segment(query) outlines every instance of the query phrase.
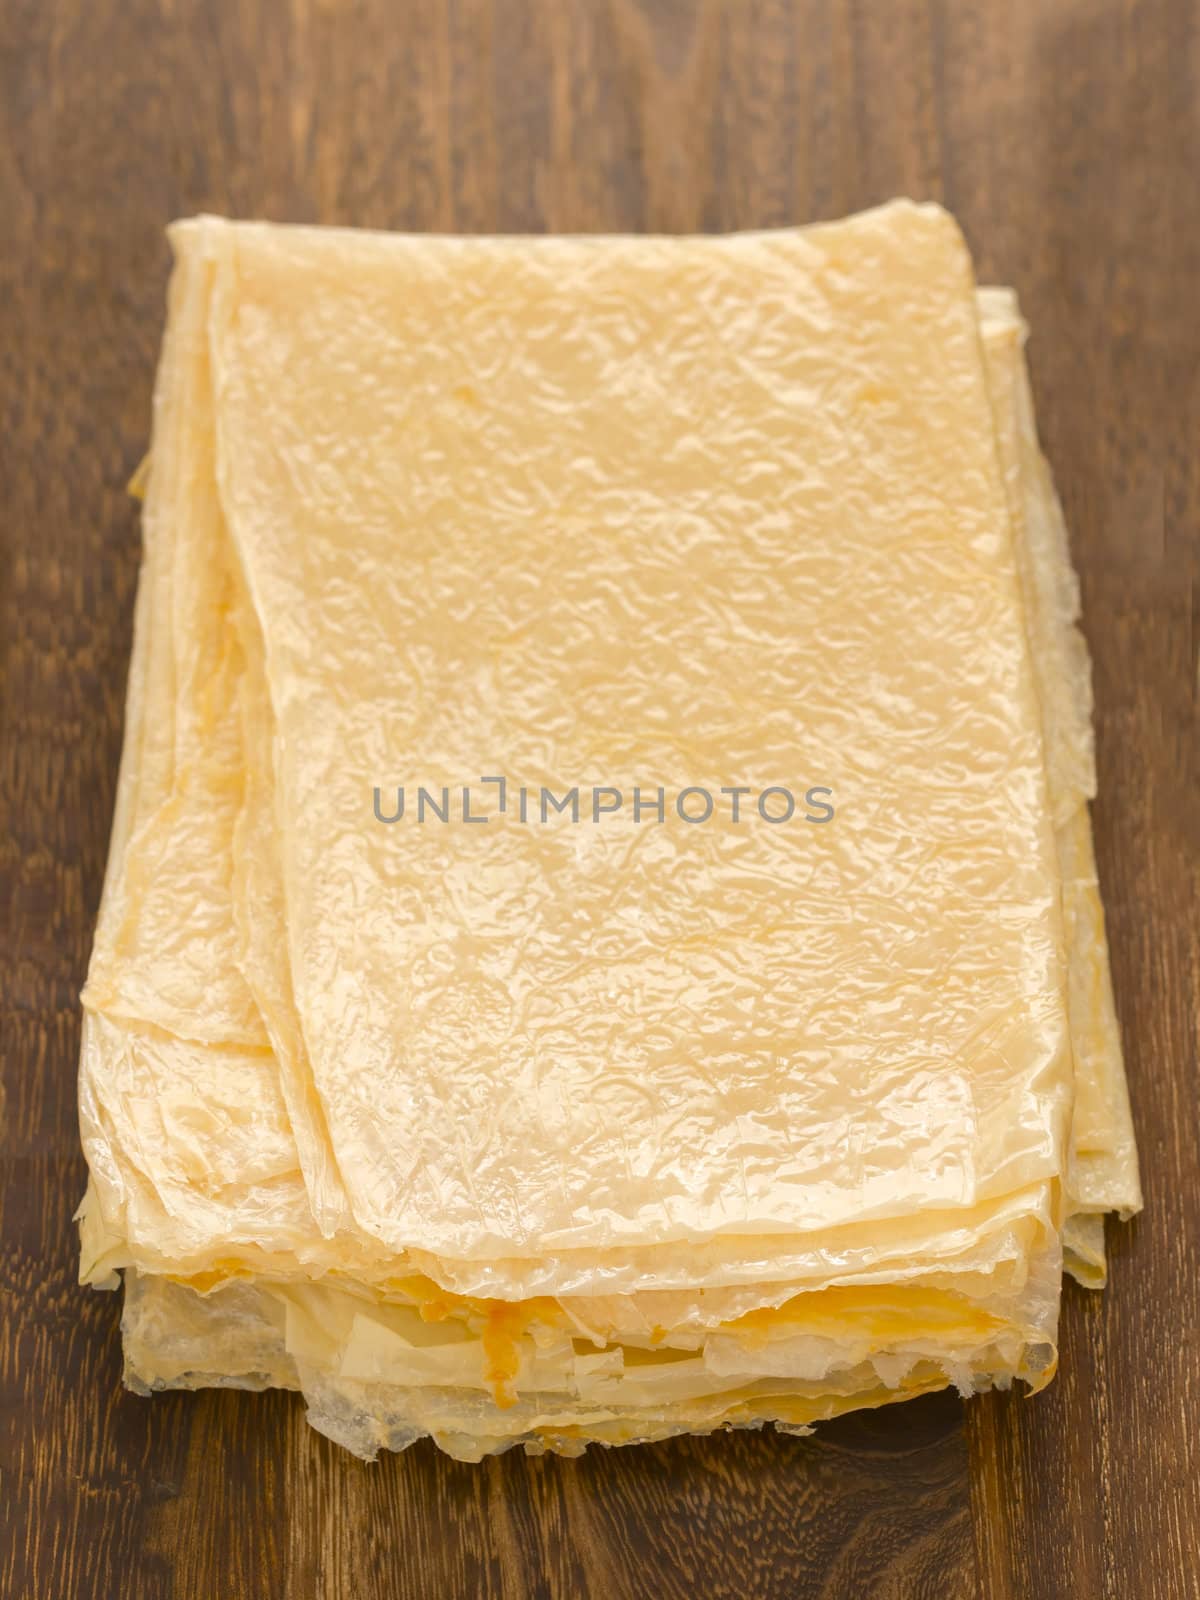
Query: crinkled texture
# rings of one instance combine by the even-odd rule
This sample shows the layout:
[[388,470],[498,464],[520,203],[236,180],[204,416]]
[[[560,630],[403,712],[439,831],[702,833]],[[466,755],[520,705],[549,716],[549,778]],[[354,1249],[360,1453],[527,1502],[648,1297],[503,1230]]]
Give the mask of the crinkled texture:
[[[211,1381],[302,1386],[316,1424],[366,1455],[426,1433],[468,1459],[511,1443],[558,1449],[766,1419],[801,1430],[818,1416],[952,1382],[964,1390],[1052,1373],[1062,1255],[1085,1282],[1104,1279],[1102,1212],[1141,1204],[1085,802],[1092,787],[1086,658],[1061,520],[1036,444],[1014,300],[974,288],[958,230],[937,208],[897,205],[827,228],[717,240],[423,240],[201,221],[173,229],[178,262],[158,394],[120,799],[86,1006],[80,1113],[93,1178],[82,1212],[85,1277],[139,1285],[125,1324],[130,1380],[147,1388]],[[473,783],[486,770],[538,785],[829,784],[833,824],[570,823],[382,826],[370,808],[374,785]],[[439,1319],[441,1354],[396,1343],[396,1306]],[[869,1295],[886,1321],[851,1318],[845,1295]],[[581,1388],[573,1339],[597,1345]],[[391,1309],[342,1315],[346,1293]],[[461,1404],[463,1360],[482,1392]]]

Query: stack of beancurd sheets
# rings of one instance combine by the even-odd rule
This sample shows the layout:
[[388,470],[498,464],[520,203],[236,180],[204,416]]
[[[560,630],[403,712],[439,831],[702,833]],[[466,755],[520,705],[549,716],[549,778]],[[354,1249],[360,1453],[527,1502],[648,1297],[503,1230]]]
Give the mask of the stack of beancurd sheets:
[[[300,1389],[313,1425],[364,1458],[427,1436],[463,1460],[512,1447],[563,1452],[769,1422],[786,1431],[953,1385],[964,1394],[1054,1375],[1062,1272],[1098,1288],[1105,1281],[1104,1216],[1142,1203],[1087,810],[1095,788],[1088,665],[1064,526],[1036,434],[1015,295],[978,287],[957,225],[938,207],[898,202],[833,225],[723,237],[438,238],[192,219],[170,229],[175,258],[144,490],[144,550],[111,853],[85,998],[79,1110],[91,1181],[80,1210],[83,1282],[124,1289],[125,1381],[140,1392],[214,1385]],[[581,787],[582,808],[519,817],[514,796]],[[755,801],[770,786],[796,795],[795,815],[768,821]],[[710,818],[687,822],[673,802],[688,787],[716,798]],[[624,802],[594,819],[588,795],[601,784]],[[816,785],[833,814],[806,820],[804,794]],[[418,783],[450,807],[414,816]],[[721,789],[745,788],[738,821]]]

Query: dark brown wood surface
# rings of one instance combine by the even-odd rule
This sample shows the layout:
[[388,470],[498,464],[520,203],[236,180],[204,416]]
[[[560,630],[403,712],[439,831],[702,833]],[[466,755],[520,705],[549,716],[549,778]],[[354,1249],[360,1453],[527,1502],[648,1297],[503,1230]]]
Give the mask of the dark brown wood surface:
[[[1200,133],[1200,20],[1190,0],[761,0],[404,0],[0,0],[0,426],[4,682],[0,820],[2,1107],[0,1162],[0,1596],[150,1600],[409,1600],[413,1597],[944,1597],[986,1600],[1180,1600],[1200,1594],[1200,1306],[1196,1022],[1200,1001],[1196,656],[1200,496]],[[138,553],[137,511],[123,488],[145,445],[168,262],[163,224],[196,210],[418,230],[724,230],[830,218],[899,193],[943,199],[963,221],[983,278],[1015,284],[1035,332],[1031,351],[1041,427],[1068,513],[1094,657],[1101,792],[1094,819],[1148,1200],[1140,1221],[1111,1231],[1113,1281],[1104,1297],[1067,1292],[1061,1377],[1043,1396],[924,1401],[826,1428],[810,1441],[744,1434],[564,1460],[513,1455],[468,1468],[423,1447],[366,1467],[310,1432],[295,1398],[211,1393],[143,1401],[120,1390],[117,1298],[78,1290],[71,1213],[84,1185],[73,1111],[78,999],[107,850]]]

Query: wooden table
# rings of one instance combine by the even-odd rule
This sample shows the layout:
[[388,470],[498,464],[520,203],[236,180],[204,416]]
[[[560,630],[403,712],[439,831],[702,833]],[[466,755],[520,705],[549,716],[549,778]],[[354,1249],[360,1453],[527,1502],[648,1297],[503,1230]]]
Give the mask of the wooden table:
[[[193,1600],[455,1597],[943,1597],[1172,1600],[1200,1594],[1199,1400],[1195,1023],[1198,999],[1196,672],[1200,410],[1197,320],[1200,31],[1188,0],[690,3],[685,0],[376,0],[2,0],[0,21],[0,482],[3,486],[5,679],[0,852],[4,1111],[0,1167],[0,1594]],[[563,1460],[512,1455],[465,1467],[424,1446],[366,1467],[311,1432],[295,1398],[213,1392],[143,1401],[120,1389],[117,1298],[78,1290],[72,1211],[84,1184],[73,1109],[80,990],[105,860],[138,554],[137,510],[123,488],[145,445],[168,262],[163,223],[195,211],[418,230],[724,230],[830,218],[900,193],[943,199],[963,222],[984,279],[1015,284],[1035,331],[1032,358],[1041,425],[1073,532],[1095,672],[1101,792],[1094,819],[1148,1200],[1140,1221],[1111,1231],[1112,1285],[1103,1297],[1067,1290],[1061,1377],[1042,1397],[936,1398],[826,1427],[811,1441],[743,1434]]]

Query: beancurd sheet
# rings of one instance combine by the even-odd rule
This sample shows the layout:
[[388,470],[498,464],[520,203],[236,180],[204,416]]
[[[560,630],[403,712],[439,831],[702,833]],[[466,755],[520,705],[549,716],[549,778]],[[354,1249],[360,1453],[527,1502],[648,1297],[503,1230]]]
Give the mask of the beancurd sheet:
[[[85,998],[79,1109],[91,1180],[81,1211],[82,1278],[110,1287],[124,1271],[126,1380],[143,1389],[216,1383],[302,1388],[315,1425],[366,1457],[426,1434],[467,1460],[513,1444],[563,1450],[771,1420],[785,1429],[954,1383],[963,1391],[1053,1374],[1061,1271],[1104,1282],[1103,1213],[1141,1205],[1087,806],[1094,789],[1088,667],[1063,521],[1037,441],[1015,296],[976,288],[959,230],[939,208],[899,202],[836,225],[726,238],[442,239],[194,220],[171,229],[176,258],[155,410],[125,743],[106,886]],[[516,792],[818,787],[834,802],[829,822],[710,819],[514,815]],[[377,819],[373,791],[478,789],[484,774],[507,774],[513,803],[484,824]]]

